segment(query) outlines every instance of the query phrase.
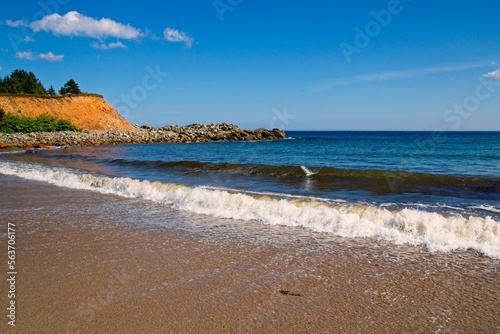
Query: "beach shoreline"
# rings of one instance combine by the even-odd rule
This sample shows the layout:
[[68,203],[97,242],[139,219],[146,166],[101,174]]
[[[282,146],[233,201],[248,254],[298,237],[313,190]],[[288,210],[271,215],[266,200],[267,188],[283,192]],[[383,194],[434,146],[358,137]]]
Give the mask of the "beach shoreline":
[[[171,221],[188,219],[173,210],[139,200],[63,188],[0,174],[1,213],[2,217],[1,235],[4,241],[7,236],[7,223],[15,223],[18,256],[16,329],[9,326],[5,315],[1,332],[74,333],[142,332],[161,333],[259,333],[412,332],[495,333],[500,329],[497,311],[500,307],[498,260],[482,257],[470,252],[431,253],[422,249],[371,243],[360,247],[350,243],[335,245],[317,238],[287,237],[284,242],[254,241],[259,237],[240,236],[235,222],[230,238],[224,230],[232,221],[220,220],[221,232],[214,229],[206,234],[170,227]],[[164,217],[164,224],[151,224],[153,216],[133,215],[144,207],[145,212],[158,211],[158,217]],[[2,304],[6,305],[7,280],[1,280]],[[210,217],[196,216],[200,224]],[[277,236],[287,230],[277,228]]]

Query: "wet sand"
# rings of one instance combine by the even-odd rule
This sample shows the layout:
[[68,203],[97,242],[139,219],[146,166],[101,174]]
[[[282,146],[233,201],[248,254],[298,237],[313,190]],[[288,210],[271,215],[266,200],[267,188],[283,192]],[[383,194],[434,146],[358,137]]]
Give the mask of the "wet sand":
[[[16,223],[17,280],[16,285],[16,328],[7,325],[7,280],[1,280],[2,333],[344,333],[500,333],[500,261],[465,252],[450,254],[430,253],[420,249],[374,242],[347,242],[334,245],[320,238],[285,237],[279,242],[274,239],[257,241],[234,232],[197,233],[148,224],[148,216],[131,218],[130,208],[143,209],[147,202],[57,187],[0,175],[1,244],[6,245],[7,222]],[[7,262],[6,247],[2,247],[1,262]],[[164,219],[176,219],[174,213]],[[8,276],[3,265],[3,277]]]

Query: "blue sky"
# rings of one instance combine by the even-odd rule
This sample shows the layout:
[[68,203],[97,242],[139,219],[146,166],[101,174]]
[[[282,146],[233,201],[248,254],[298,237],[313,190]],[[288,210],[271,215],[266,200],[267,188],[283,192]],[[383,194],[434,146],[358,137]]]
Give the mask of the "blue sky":
[[100,93],[133,123],[154,125],[229,122],[246,128],[277,127],[287,130],[500,130],[500,3],[496,0],[472,1],[459,0],[453,1],[396,0],[384,1],[286,1],[234,0],[134,1],[18,0],[14,6],[0,5],[0,77],[18,68],[35,72],[47,88],[52,84],[57,91],[69,78],[75,79],[83,91]]

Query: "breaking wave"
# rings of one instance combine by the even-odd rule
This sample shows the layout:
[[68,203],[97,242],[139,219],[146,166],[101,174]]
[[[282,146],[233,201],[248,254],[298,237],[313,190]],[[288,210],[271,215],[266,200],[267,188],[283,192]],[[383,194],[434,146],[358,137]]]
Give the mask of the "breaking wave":
[[143,199],[165,204],[175,209],[221,218],[255,221],[263,224],[302,227],[317,232],[324,232],[347,238],[365,237],[382,239],[398,244],[405,244],[425,246],[431,251],[473,250],[494,258],[500,258],[500,223],[489,217],[484,218],[471,216],[447,215],[422,211],[415,209],[404,209],[397,211],[391,211],[381,207],[343,203],[328,203],[320,199],[293,197],[288,198],[279,194],[246,193],[219,188],[193,187],[170,183],[145,181],[121,177],[109,177],[79,172],[71,169],[48,167],[44,165],[8,162],[0,162],[0,173],[38,181],[46,182],[63,187],[93,191],[105,194],[113,194],[125,197]]
[[152,161],[113,159],[105,162],[121,166],[161,169],[175,169],[191,173],[216,172],[245,175],[260,175],[272,177],[276,179],[286,179],[290,182],[302,182],[304,176],[313,177],[318,187],[332,187],[336,189],[363,189],[380,193],[422,193],[443,194],[460,191],[468,194],[481,192],[490,196],[500,194],[500,180],[493,178],[482,178],[478,177],[445,175],[386,170],[365,170],[343,169],[328,167],[282,166],[251,164],[217,163],[194,161]]

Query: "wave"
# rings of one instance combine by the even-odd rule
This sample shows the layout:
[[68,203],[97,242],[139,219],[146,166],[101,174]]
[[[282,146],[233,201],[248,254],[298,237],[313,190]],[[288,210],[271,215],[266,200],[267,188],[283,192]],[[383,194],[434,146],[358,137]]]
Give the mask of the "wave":
[[500,223],[489,217],[483,218],[470,216],[452,215],[448,216],[412,209],[393,211],[369,205],[352,205],[340,203],[331,204],[309,198],[284,198],[268,195],[258,195],[205,187],[190,187],[178,184],[144,181],[120,177],[114,178],[96,175],[79,173],[71,169],[46,167],[38,164],[0,162],[0,173],[49,183],[63,187],[81,189],[133,198],[138,198],[166,204],[175,209],[221,218],[255,221],[265,224],[301,227],[317,232],[324,232],[347,238],[378,238],[398,244],[405,244],[426,246],[430,251],[474,250],[493,258],[500,258]]
[[500,213],[500,208],[495,207],[488,205],[476,205],[478,206],[474,206],[470,207],[473,209],[477,209],[491,212],[496,213]]
[[[76,154],[66,155],[60,155],[51,153],[47,158],[66,160],[78,160],[96,163],[143,169],[152,169],[160,171],[167,171],[172,170],[183,173],[190,174],[218,173],[222,175],[243,176],[261,176],[276,182],[281,182],[301,184],[307,178],[309,187],[324,190],[364,190],[381,194],[392,194],[415,193],[429,195],[439,195],[468,198],[484,198],[496,200],[500,200],[500,179],[496,178],[423,173],[394,170],[378,170],[344,169],[325,166],[321,167],[299,166],[285,166],[254,164],[221,163],[194,161],[182,161],[109,159],[102,159],[95,156],[88,156]],[[37,162],[31,154],[30,157],[33,162]]]
[[480,193],[490,197],[495,195],[500,199],[500,179],[480,177],[461,176],[408,172],[406,171],[341,169],[329,167],[279,166],[252,164],[217,163],[193,161],[151,161],[112,159],[105,162],[116,165],[145,168],[166,169],[174,169],[189,173],[221,173],[237,175],[255,175],[271,177],[278,181],[283,180],[289,183],[293,182],[302,183],[305,176],[313,182],[309,185],[321,189],[352,190],[367,190],[376,193],[414,193],[444,195],[451,194],[459,196],[477,197]]
[[4,151],[0,151],[0,155],[17,155],[17,154],[26,152],[25,148],[24,150],[12,150]]

